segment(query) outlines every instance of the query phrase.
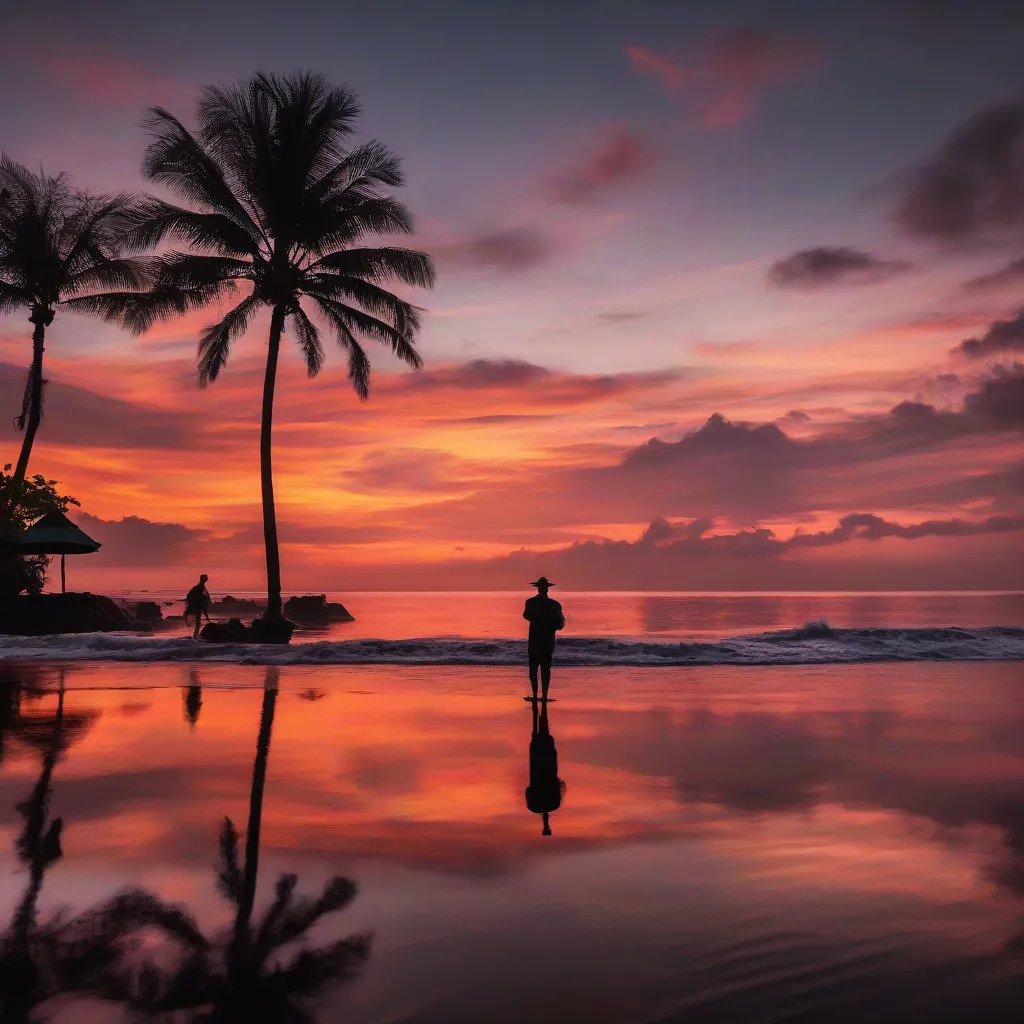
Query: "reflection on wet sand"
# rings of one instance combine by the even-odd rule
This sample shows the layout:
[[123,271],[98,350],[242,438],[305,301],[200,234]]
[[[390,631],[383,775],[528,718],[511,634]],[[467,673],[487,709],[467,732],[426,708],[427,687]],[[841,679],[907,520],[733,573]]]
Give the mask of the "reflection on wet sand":
[[560,808],[566,789],[566,784],[558,775],[557,749],[549,725],[549,702],[545,700],[532,702],[532,730],[529,751],[529,784],[525,793],[527,807],[531,812],[542,815],[542,835],[547,836],[552,834],[549,815]]
[[[121,889],[122,933],[146,920],[166,937],[144,975],[117,962],[120,996],[148,1014],[176,999],[206,1013],[309,1012],[318,1020],[449,1022],[588,1019],[609,1022],[816,1019],[1015,1021],[1024,980],[1019,951],[1024,870],[1024,720],[1015,665],[725,672],[562,672],[558,708],[531,704],[530,757],[524,759],[525,723],[513,672],[462,671],[458,692],[438,692],[433,673],[352,669],[321,671],[204,666],[201,679],[173,666],[147,666],[147,715],[94,714],[123,707],[124,692],[93,687],[138,684],[137,666],[107,667],[69,678],[60,713],[93,712],[92,726],[61,756],[62,776],[36,834],[44,838],[58,814],[74,839],[74,855],[44,873],[49,902],[112,908],[108,893]],[[374,953],[358,981],[336,997],[333,981],[273,1004],[265,987],[295,960],[296,945],[269,951],[260,936],[298,935],[315,907],[323,912],[309,943],[350,956],[335,976],[353,972],[366,948],[343,934],[375,929]],[[0,785],[0,828],[14,840],[26,819],[3,811],[37,790],[45,761],[9,729]],[[203,687],[200,728],[182,720],[182,688]],[[360,878],[362,895],[352,904],[338,875]],[[25,891],[0,888],[13,918]],[[320,897],[296,898],[298,872]],[[244,817],[249,794],[245,839],[224,821]],[[266,923],[299,913],[284,934]],[[562,807],[563,777],[571,781],[571,804]],[[130,908],[125,892],[151,894]],[[219,841],[216,884],[208,867]]]

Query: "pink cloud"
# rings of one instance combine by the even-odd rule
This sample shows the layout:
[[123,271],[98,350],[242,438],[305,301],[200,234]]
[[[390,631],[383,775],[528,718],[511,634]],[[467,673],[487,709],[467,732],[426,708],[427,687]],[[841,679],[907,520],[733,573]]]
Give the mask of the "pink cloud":
[[696,104],[702,125],[709,128],[727,128],[742,122],[755,111],[762,89],[791,81],[813,70],[820,61],[820,51],[815,41],[749,29],[734,29],[717,35],[700,51],[683,60],[657,54],[642,46],[632,45],[626,47],[626,53],[637,71],[655,77],[671,95],[686,99]]
[[656,154],[624,124],[618,123],[609,126],[601,143],[586,160],[574,166],[568,167],[554,175],[548,184],[547,192],[554,201],[569,204],[581,202],[605,187],[626,181],[639,175],[655,161]]
[[143,65],[122,57],[101,53],[61,51],[44,51],[36,55],[48,74],[61,84],[87,100],[103,103],[129,104],[144,106],[157,101],[168,102],[185,94],[191,87],[177,79],[157,73]]

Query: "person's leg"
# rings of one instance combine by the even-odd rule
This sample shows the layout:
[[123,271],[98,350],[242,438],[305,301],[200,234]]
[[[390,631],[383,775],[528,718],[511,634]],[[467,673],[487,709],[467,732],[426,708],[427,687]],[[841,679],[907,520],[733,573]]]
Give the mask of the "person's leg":
[[194,627],[193,638],[198,640],[200,635],[202,620],[202,616],[200,613],[196,613],[194,620]]
[[539,662],[533,651],[529,652],[529,677],[532,689],[532,695],[536,700],[538,693],[538,668]]
[[541,662],[542,700],[546,701],[548,698],[548,694],[551,678],[551,656],[547,654]]

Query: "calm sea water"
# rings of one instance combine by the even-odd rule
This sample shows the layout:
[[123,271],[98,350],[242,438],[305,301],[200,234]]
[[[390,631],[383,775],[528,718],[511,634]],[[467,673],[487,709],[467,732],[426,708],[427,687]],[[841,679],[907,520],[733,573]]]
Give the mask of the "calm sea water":
[[[1024,594],[872,593],[826,594],[795,594],[567,593],[551,591],[563,603],[567,616],[566,635],[701,640],[792,627],[823,618],[836,627],[869,627],[1024,626]],[[335,593],[329,599],[342,602],[355,617],[355,622],[332,625],[329,630],[303,630],[307,636],[337,639],[372,637],[394,639],[447,636],[487,638],[521,636],[525,628],[521,617],[524,600],[532,591],[517,593],[493,592],[471,593]],[[180,595],[160,592],[126,596],[175,602],[164,611],[181,615]],[[173,631],[185,632],[179,624]]]
[[[1017,1022],[1024,988],[1024,671],[1015,663],[675,669],[565,669],[556,673],[547,725],[558,763],[536,731],[521,669],[134,665],[26,666],[0,664],[2,756],[0,763],[0,922],[9,922],[34,894],[31,846],[60,815],[62,856],[39,869],[34,936],[61,906],[69,916],[99,906],[127,885],[179,906],[218,949],[235,913],[216,885],[219,829],[228,815],[241,831],[243,864],[247,829],[260,813],[255,920],[266,913],[281,875],[297,875],[296,893],[315,898],[336,874],[357,882],[358,894],[345,909],[326,912],[303,938],[318,948],[355,933],[374,933],[363,969],[351,984],[328,983],[310,1006],[315,1020],[379,1024],[455,1024],[844,1021]],[[589,614],[622,628],[625,599],[631,627],[733,631],[782,624],[759,598],[722,600],[731,613],[694,623],[691,598],[593,596]],[[785,598],[786,616],[928,614],[961,622],[970,603],[845,597],[821,611],[810,598]],[[59,1021],[108,1021],[117,1016],[90,997],[42,1005]],[[172,969],[179,945],[153,930],[133,960]],[[541,835],[545,807],[552,834]]]

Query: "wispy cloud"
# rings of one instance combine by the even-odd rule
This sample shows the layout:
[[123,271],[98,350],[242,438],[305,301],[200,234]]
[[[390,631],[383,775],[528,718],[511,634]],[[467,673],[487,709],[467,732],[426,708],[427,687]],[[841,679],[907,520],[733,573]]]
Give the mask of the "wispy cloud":
[[757,108],[764,89],[790,82],[812,71],[820,61],[820,49],[813,40],[746,28],[739,28],[723,32],[709,40],[703,47],[681,58],[660,54],[640,45],[626,46],[626,52],[636,71],[655,77],[669,94],[695,107],[703,126],[710,128],[728,128],[746,120]]
[[615,124],[608,127],[599,143],[586,158],[553,174],[545,185],[544,191],[555,203],[576,204],[589,199],[608,188],[636,178],[656,162],[657,154],[637,134],[624,124]]

